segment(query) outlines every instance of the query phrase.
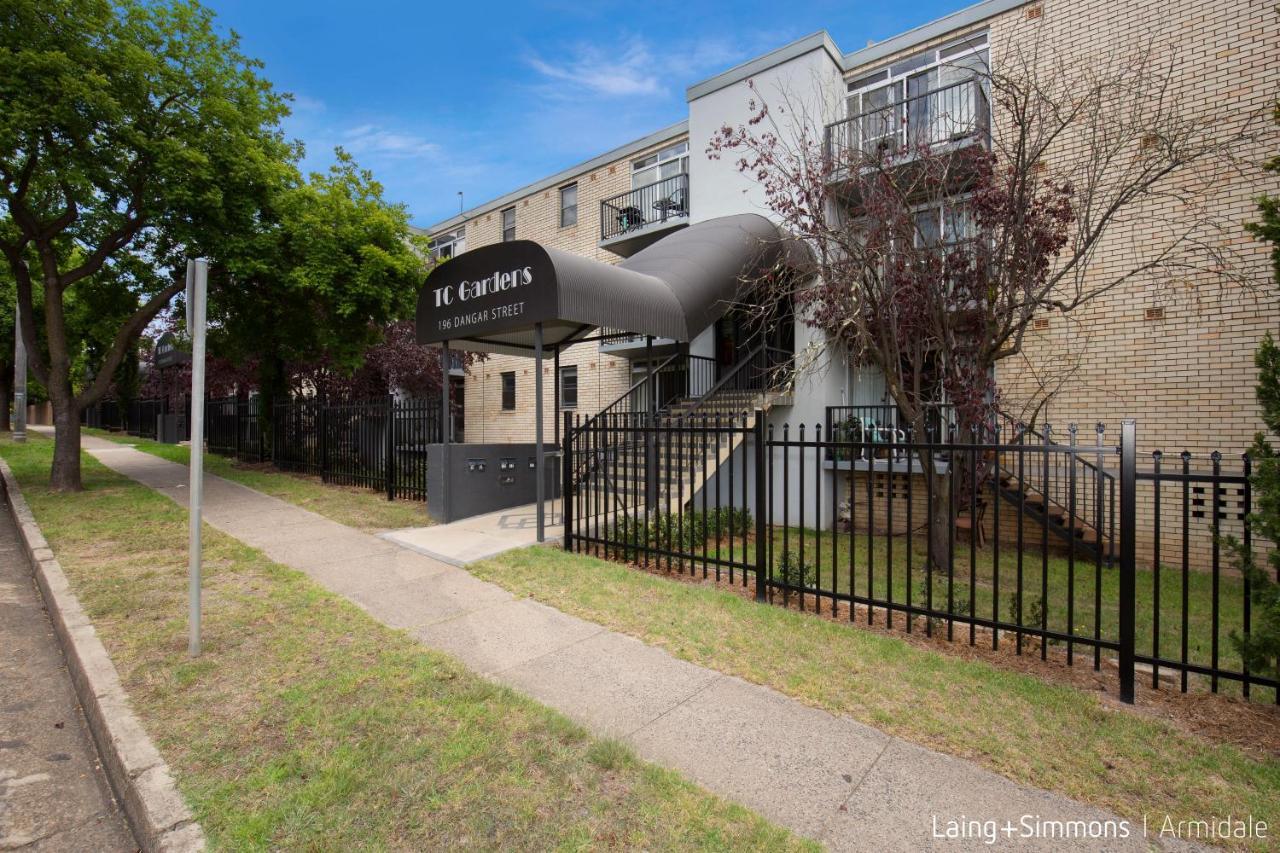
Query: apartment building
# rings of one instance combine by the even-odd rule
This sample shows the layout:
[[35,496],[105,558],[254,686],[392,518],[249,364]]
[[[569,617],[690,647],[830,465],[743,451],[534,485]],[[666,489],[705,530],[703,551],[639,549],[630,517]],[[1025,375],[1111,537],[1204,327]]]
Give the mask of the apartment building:
[[[1102,0],[986,0],[916,29],[852,52],[843,52],[825,31],[813,34],[687,88],[688,119],[431,226],[428,230],[442,259],[503,241],[526,240],[605,263],[617,264],[684,228],[738,214],[769,214],[763,191],[729,159],[709,158],[706,146],[720,128],[747,122],[754,97],[788,100],[787,118],[840,143],[855,131],[862,145],[876,139],[865,123],[891,105],[926,115],[944,97],[950,122],[979,143],[1002,130],[998,106],[992,109],[966,69],[1033,57],[1052,75],[1054,62],[1101,63],[1103,58],[1145,50],[1173,70],[1172,97],[1223,122],[1243,123],[1265,113],[1280,93],[1280,19],[1269,0],[1175,0],[1163,3]],[[1240,278],[1252,286],[1228,285],[1192,270],[1174,279],[1137,278],[1069,315],[1054,313],[1037,320],[1021,355],[1001,363],[996,378],[1011,411],[1048,395],[1047,419],[1059,431],[1076,422],[1089,437],[1099,421],[1114,431],[1122,418],[1137,418],[1141,449],[1242,452],[1260,425],[1253,397],[1253,352],[1264,334],[1280,325],[1280,302],[1270,286],[1267,253],[1239,227],[1222,231],[1241,261]],[[541,367],[546,389],[544,430],[552,437],[565,410],[589,415],[613,403],[656,361],[682,350],[719,377],[761,342],[728,312],[688,341],[621,336],[572,345]],[[875,371],[853,367],[800,317],[789,320],[766,344],[794,352],[824,350],[828,357],[799,371],[792,394],[775,400],[768,416],[772,423],[825,423],[834,406],[879,407],[893,405]],[[472,368],[464,382],[467,442],[529,441],[533,438],[535,361],[496,353]],[[1241,226],[1253,216],[1258,191],[1280,192],[1275,177],[1246,165],[1206,176],[1208,215],[1227,225]],[[1148,238],[1141,216],[1117,226],[1090,261],[1100,276],[1122,263]],[[1271,126],[1261,122],[1257,140],[1235,152],[1241,164],[1260,164],[1276,150]]]

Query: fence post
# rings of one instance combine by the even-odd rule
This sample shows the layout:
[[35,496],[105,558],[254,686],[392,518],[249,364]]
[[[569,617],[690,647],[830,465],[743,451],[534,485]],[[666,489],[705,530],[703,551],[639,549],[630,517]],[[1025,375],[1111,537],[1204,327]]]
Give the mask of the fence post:
[[754,434],[755,446],[754,475],[755,479],[755,524],[756,528],[755,581],[755,600],[764,602],[766,595],[767,549],[766,545],[768,534],[766,525],[767,471],[768,457],[766,445],[765,414],[764,410],[757,410],[755,414]]
[[385,476],[388,501],[395,501],[395,469],[394,456],[395,442],[394,438],[395,424],[395,400],[393,395],[388,394],[386,402],[386,447]]
[[319,425],[320,460],[320,475],[323,482],[327,482],[328,468],[328,441],[325,412],[326,408],[323,398],[317,400],[317,421]]
[[1120,472],[1120,562],[1119,595],[1119,646],[1120,694],[1121,702],[1134,704],[1135,674],[1136,569],[1136,422],[1128,418],[1122,424]]
[[563,551],[573,552],[573,482],[572,475],[573,465],[572,461],[573,433],[573,412],[565,411],[561,442],[562,471],[561,476],[561,512],[563,532]]
[[241,415],[242,407],[240,399],[237,396],[232,403],[235,414],[234,424],[235,432],[234,458],[240,462],[242,451],[242,433],[243,427]]

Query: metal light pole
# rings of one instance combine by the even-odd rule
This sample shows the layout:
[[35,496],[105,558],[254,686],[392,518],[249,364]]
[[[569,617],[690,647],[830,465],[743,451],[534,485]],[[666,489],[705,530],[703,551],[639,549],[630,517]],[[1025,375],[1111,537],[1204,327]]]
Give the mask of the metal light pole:
[[25,443],[27,419],[27,354],[22,329],[20,304],[15,299],[15,342],[14,365],[14,414],[12,439],[16,443]]
[[208,263],[206,259],[188,260],[186,289],[188,329],[192,338],[192,370],[191,431],[189,473],[189,654],[194,657],[201,653],[201,589],[203,460],[204,426],[206,301]]

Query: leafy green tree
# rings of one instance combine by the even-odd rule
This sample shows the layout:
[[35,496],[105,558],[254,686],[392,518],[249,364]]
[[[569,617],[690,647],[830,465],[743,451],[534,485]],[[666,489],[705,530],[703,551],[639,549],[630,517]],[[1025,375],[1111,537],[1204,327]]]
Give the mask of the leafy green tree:
[[[1256,504],[1250,519],[1253,531],[1276,546],[1266,555],[1266,567],[1259,565],[1255,554],[1244,550],[1238,542],[1231,543],[1242,571],[1250,583],[1253,608],[1253,623],[1248,636],[1232,633],[1232,642],[1253,670],[1280,675],[1280,457],[1264,433],[1258,433],[1250,453],[1254,466],[1252,481]],[[1272,436],[1280,436],[1280,348],[1269,333],[1254,356],[1259,375],[1256,392],[1263,422]],[[1280,198],[1264,195],[1258,199],[1260,218],[1246,227],[1256,236],[1272,244],[1273,277],[1280,286]],[[1280,173],[1280,155],[1268,161],[1263,167],[1269,172]],[[1276,106],[1275,118],[1280,124],[1280,105]]]
[[[295,174],[296,148],[285,141],[278,127],[287,103],[258,73],[260,64],[240,53],[237,36],[220,37],[210,12],[192,1],[146,2],[142,0],[8,0],[0,9],[0,251],[15,283],[33,375],[44,385],[53,404],[57,438],[50,481],[57,490],[80,489],[79,412],[105,394],[124,358],[134,356],[138,335],[183,287],[186,256],[237,254],[245,241],[254,242],[268,197]],[[77,351],[67,307],[85,291],[94,291],[84,303],[115,296],[129,311],[121,322],[112,319],[107,345],[85,350],[84,373],[77,376]]]
[[234,286],[221,288],[210,309],[216,328],[210,331],[211,350],[238,363],[256,362],[259,367],[259,389],[269,418],[269,402],[290,391],[290,366],[323,361],[329,370],[349,376],[360,366],[370,347],[380,342],[383,328],[392,321],[412,316],[418,289],[426,274],[425,245],[410,233],[405,208],[384,201],[382,186],[340,149],[329,172],[311,174],[308,180],[285,189],[270,203],[273,222],[227,257],[218,274],[234,280]]

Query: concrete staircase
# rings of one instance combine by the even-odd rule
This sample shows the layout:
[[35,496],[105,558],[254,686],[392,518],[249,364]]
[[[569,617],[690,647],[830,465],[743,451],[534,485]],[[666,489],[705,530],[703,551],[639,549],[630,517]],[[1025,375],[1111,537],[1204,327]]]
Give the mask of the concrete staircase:
[[[771,388],[741,387],[762,384],[755,375],[748,381],[737,381],[759,362],[760,349],[748,355],[705,395],[675,398],[651,418],[635,413],[622,420],[622,427],[600,428],[575,451],[575,457],[587,457],[575,465],[574,484],[580,511],[592,515],[644,514],[650,503],[657,512],[676,512],[688,504],[718,472],[728,472],[726,464],[756,426],[757,413],[791,402],[783,380]],[[737,462],[733,466],[733,477],[745,477],[745,470]],[[780,380],[785,374],[779,370],[766,375]],[[726,485],[721,485],[724,502],[730,501]],[[741,496],[741,485],[734,483],[734,497]],[[583,429],[589,432],[594,428],[590,421]]]

